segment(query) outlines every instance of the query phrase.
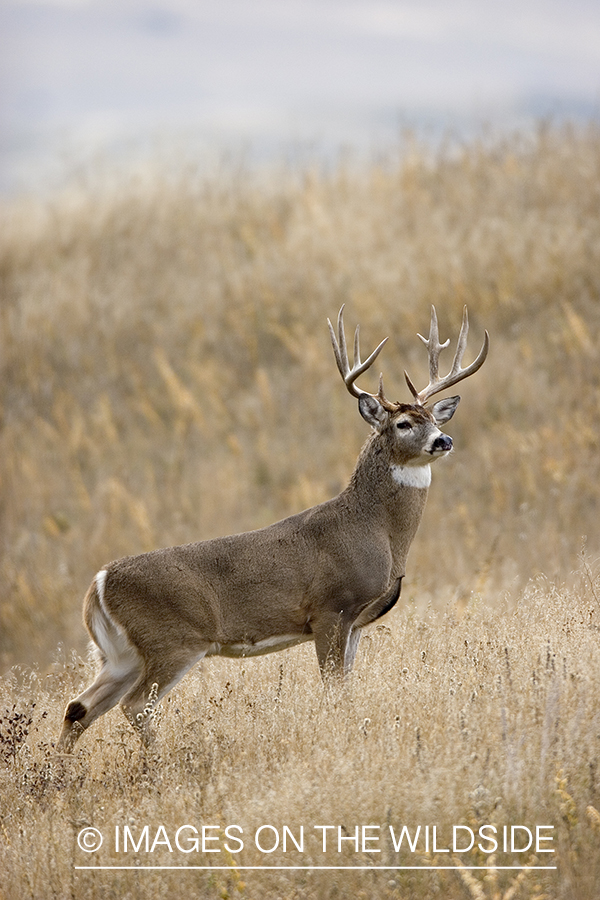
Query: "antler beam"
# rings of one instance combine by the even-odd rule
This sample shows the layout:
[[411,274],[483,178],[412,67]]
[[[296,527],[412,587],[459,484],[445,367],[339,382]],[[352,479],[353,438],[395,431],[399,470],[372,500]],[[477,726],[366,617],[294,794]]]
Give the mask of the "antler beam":
[[432,306],[430,330],[428,339],[418,335],[428,349],[429,359],[429,384],[422,390],[418,392],[406,371],[405,376],[407,383],[416,403],[424,405],[429,398],[475,373],[483,364],[487,356],[489,348],[489,334],[485,331],[484,342],[479,354],[473,363],[462,370],[461,365],[467,343],[468,327],[467,306],[464,307],[461,327],[456,350],[451,369],[447,376],[441,378],[438,373],[440,351],[449,345],[449,339],[440,344],[436,309]]

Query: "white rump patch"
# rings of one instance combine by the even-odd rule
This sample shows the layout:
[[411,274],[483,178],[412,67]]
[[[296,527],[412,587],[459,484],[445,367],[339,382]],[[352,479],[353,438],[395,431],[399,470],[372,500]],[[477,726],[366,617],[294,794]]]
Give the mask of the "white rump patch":
[[424,489],[429,487],[431,483],[431,468],[429,464],[418,466],[407,466],[393,465],[390,467],[393,480],[399,485]]
[[104,568],[97,573],[95,577],[96,585],[96,589],[98,596],[100,604],[105,612],[106,612],[104,604],[105,586],[106,579],[107,575],[107,572]]
[[127,636],[126,632],[121,626],[110,614],[105,605],[105,585],[107,574],[106,570],[102,569],[97,574],[95,578],[99,606],[92,609],[92,624],[96,642],[112,675],[120,679],[127,674],[141,669],[141,658],[139,653]]

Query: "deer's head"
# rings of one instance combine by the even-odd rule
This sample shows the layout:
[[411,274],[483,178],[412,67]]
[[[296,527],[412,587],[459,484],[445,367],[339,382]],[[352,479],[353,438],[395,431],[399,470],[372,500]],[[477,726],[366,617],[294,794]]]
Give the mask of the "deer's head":
[[418,335],[428,349],[430,378],[427,387],[418,392],[406,371],[405,376],[414,403],[391,402],[385,397],[381,375],[377,394],[371,394],[358,388],[355,382],[374,362],[386,342],[386,337],[364,362],[360,359],[359,330],[357,325],[354,341],[354,364],[350,367],[345,336],[342,305],[338,316],[337,337],[332,324],[328,321],[333,348],[338,368],[349,392],[358,399],[360,413],[381,437],[388,450],[390,463],[399,466],[423,466],[452,450],[452,439],[438,428],[452,417],[460,400],[460,396],[452,396],[428,405],[430,398],[474,373],[484,364],[489,348],[489,337],[486,330],[483,345],[475,361],[463,369],[461,363],[466,348],[468,329],[467,310],[465,306],[456,351],[450,372],[444,378],[438,375],[439,354],[450,342],[440,343],[436,311],[432,305],[430,332],[428,338]]

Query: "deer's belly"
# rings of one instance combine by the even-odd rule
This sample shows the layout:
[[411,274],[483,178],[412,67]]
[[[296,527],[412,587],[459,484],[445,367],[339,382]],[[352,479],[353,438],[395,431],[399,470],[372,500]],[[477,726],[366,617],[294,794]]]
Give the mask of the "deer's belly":
[[314,634],[296,634],[294,635],[279,635],[252,642],[238,642],[226,644],[213,643],[206,656],[216,655],[234,658],[242,658],[262,655],[284,649],[314,639]]

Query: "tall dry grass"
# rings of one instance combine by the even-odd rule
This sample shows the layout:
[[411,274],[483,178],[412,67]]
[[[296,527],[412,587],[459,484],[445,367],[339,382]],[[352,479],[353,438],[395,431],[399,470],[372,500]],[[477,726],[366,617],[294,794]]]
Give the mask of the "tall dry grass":
[[[198,874],[144,875],[157,894],[189,889],[204,897],[235,891],[244,896],[407,896],[592,897],[598,874],[598,593],[593,561],[598,554],[600,370],[596,362],[600,319],[600,136],[595,125],[583,130],[541,127],[536,134],[429,150],[413,142],[376,164],[257,175],[230,169],[207,180],[192,172],[77,186],[48,202],[19,200],[1,211],[0,574],[0,669],[36,663],[40,670],[3,677],[1,746],[6,748],[0,826],[7,896],[144,896],[138,874],[84,875],[74,839],[80,821],[103,827],[126,822],[241,824],[370,824],[471,821],[485,815],[502,824],[549,817],[556,828],[561,878],[554,873],[431,873],[424,889],[423,874],[249,875]],[[388,395],[408,399],[402,372],[426,382],[426,355],[414,333],[426,331],[431,301],[438,307],[442,337],[457,335],[463,303],[470,307],[472,354],[488,327],[493,345],[484,369],[461,387],[463,402],[449,426],[457,452],[437,466],[424,520],[411,551],[401,607],[361,648],[349,700],[323,701],[312,650],[304,648],[245,664],[216,661],[188,679],[166,705],[158,760],[144,758],[117,713],[93,727],[72,764],[57,762],[50,745],[65,703],[92,672],[71,650],[85,649],[79,603],[93,573],[111,557],[259,526],[334,495],[347,481],[366,429],[337,375],[324,322],[346,302],[348,324],[360,320],[365,348],[391,335],[381,359]],[[45,677],[59,641],[67,648]]]
[[[300,900],[346,897],[404,899],[442,896],[459,900],[595,900],[600,879],[600,651],[597,619],[600,577],[585,567],[572,591],[555,588],[543,580],[531,584],[511,611],[472,604],[460,619],[452,612],[422,617],[403,611],[365,638],[347,693],[326,697],[320,683],[312,649],[307,645],[259,660],[203,662],[162,704],[156,748],[147,754],[119,710],[108,713],[87,732],[72,759],[57,757],[52,746],[65,697],[72,696],[89,677],[89,667],[76,657],[65,660],[47,675],[14,673],[0,682],[0,754],[0,869],[5,900],[51,898],[152,897],[253,898]],[[554,853],[496,851],[487,842],[469,852],[450,853],[453,824],[477,829],[520,826],[518,848],[527,846],[525,828],[544,827]],[[421,838],[414,851],[395,851],[388,827],[398,836],[405,825],[414,839],[418,825],[438,828],[437,852]],[[304,827],[304,847],[258,852],[253,839],[259,827],[262,851],[270,850],[286,825],[298,842]],[[101,832],[105,840],[98,853],[86,853],[76,844],[79,833],[90,825]],[[249,870],[240,867],[253,866],[364,866],[359,870]],[[194,833],[209,825],[211,853],[186,849]],[[355,837],[357,826],[379,841],[338,844],[338,836]],[[147,870],[159,866],[221,866],[217,870]],[[77,866],[130,866],[138,869],[86,871]],[[376,866],[423,866],[426,871],[379,869]],[[139,847],[123,847],[125,826]],[[319,826],[331,826],[325,853]]]

